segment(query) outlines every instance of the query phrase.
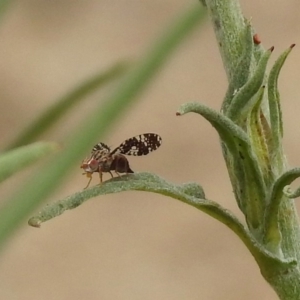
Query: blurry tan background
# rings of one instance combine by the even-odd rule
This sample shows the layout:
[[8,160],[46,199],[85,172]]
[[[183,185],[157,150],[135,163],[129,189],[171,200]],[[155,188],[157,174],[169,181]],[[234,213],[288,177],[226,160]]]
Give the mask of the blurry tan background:
[[[239,239],[223,225],[195,209],[172,199],[153,194],[128,192],[116,195],[92,199],[80,207],[46,223],[38,230],[24,224],[7,245],[0,259],[0,299],[44,300],[61,299],[145,299],[259,299],[266,300],[277,299],[275,294],[264,281],[253,259]],[[4,147],[23,128],[54,101],[84,79],[122,58],[138,58],[161,30],[192,1],[175,0],[155,1],[67,0],[62,1],[18,0],[10,6],[0,24],[0,146]],[[141,98],[140,102],[122,118],[104,142],[116,146],[130,136],[149,131],[158,132],[163,138],[163,146],[156,152],[146,157],[129,159],[132,167],[135,171],[152,171],[176,183],[196,181],[202,184],[208,198],[215,200],[240,215],[234,201],[219,145],[217,134],[207,122],[194,114],[175,118],[176,108],[184,102],[196,99],[218,110],[226,88],[226,79],[210,23],[195,31],[186,43],[182,45]],[[285,126],[285,148],[291,165],[300,165],[300,132],[299,128],[300,98],[299,82],[300,78],[300,2],[296,0],[282,0],[248,1],[240,1],[246,16],[251,18],[266,48],[275,45],[273,60],[292,43],[298,44],[286,62],[280,80]],[[97,92],[43,138],[62,142],[69,129],[88,113],[106,92]],[[60,190],[47,201],[54,201],[77,191],[85,186],[87,179],[82,177],[78,162],[73,172]],[[32,168],[5,182],[1,190],[1,201],[31,173]]]

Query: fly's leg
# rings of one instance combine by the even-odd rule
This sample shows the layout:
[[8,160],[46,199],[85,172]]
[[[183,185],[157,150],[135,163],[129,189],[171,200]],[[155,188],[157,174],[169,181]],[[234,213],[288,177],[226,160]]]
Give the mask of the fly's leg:
[[92,173],[87,173],[89,172],[83,174],[87,174],[86,175],[89,179],[88,183],[86,187],[83,189],[87,189],[89,186],[91,182],[92,178]]
[[103,174],[101,170],[99,168],[99,177],[100,181],[99,185],[101,185],[103,181]]

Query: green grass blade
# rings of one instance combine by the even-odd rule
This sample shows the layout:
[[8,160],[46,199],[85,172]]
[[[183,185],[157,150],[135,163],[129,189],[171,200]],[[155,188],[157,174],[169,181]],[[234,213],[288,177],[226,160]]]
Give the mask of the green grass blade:
[[13,1],[7,0],[0,0],[0,19],[5,12],[10,3],[11,2]]
[[39,142],[17,148],[7,152],[0,154],[0,182],[1,182],[8,178],[17,172],[21,170],[41,158],[54,152],[58,150],[58,144],[50,142]]
[[64,116],[66,112],[72,108],[86,96],[106,84],[112,80],[117,78],[124,73],[125,70],[127,69],[125,64],[118,63],[105,72],[102,71],[97,74],[70,92],[54,103],[54,105],[46,110],[44,113],[39,116],[37,120],[30,125],[26,130],[19,135],[16,139],[7,149],[11,149],[30,143],[34,141],[42,134],[53,125],[62,117]]
[[25,217],[50,194],[62,181],[72,167],[77,166],[96,139],[108,132],[112,125],[121,115],[128,106],[133,103],[139,93],[144,89],[170,55],[196,25],[203,20],[204,14],[197,5],[184,12],[149,51],[140,64],[135,67],[121,83],[119,87],[112,96],[107,99],[104,104],[94,111],[74,132],[70,132],[70,137],[66,143],[64,150],[53,160],[43,168],[44,172],[39,172],[21,189],[7,201],[7,204],[0,213],[0,245],[2,245],[18,226],[23,222]]

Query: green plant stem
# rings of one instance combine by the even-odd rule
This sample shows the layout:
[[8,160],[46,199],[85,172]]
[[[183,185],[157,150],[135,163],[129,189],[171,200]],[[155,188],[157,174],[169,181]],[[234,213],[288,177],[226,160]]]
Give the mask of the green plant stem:
[[[245,30],[245,23],[238,0],[232,0],[228,1],[220,0],[206,0],[206,4],[212,21],[214,25],[215,32],[229,83],[234,77],[234,72],[236,67],[243,52],[243,48],[241,36]],[[283,197],[274,204],[275,209],[278,209],[276,218],[278,222],[274,228],[268,228],[268,242],[263,246],[274,254],[286,258],[295,259],[298,263],[300,260],[300,231],[298,218],[293,200],[287,201],[283,201],[287,197]],[[294,300],[299,299],[300,291],[300,273],[299,264],[287,269],[279,265],[275,267],[262,259],[258,264],[264,277],[272,286],[282,300]],[[258,58],[262,56],[257,54],[262,49],[255,45],[254,49],[252,63],[250,66],[250,74],[254,73]],[[277,240],[281,238],[280,249],[272,247],[269,240],[274,235]],[[277,166],[279,170],[285,170],[284,160],[282,155],[277,161],[283,164],[281,166]],[[267,120],[269,117],[263,100],[261,109]],[[271,208],[266,205],[266,215],[272,213],[267,210]],[[258,237],[256,238],[263,242],[263,236]],[[272,87],[272,93],[278,92]],[[274,224],[271,221],[267,226]],[[278,230],[275,235],[273,230]],[[278,130],[279,125],[276,129],[278,135]],[[250,198],[249,201],[256,201]],[[275,98],[279,95],[275,94]],[[259,232],[260,236],[263,232]],[[263,219],[260,223],[263,224]]]
[[234,76],[234,72],[240,60],[240,58],[243,52],[243,39],[241,38],[246,30],[246,24],[238,0],[223,1],[221,0],[206,0],[206,4],[213,24],[216,37],[224,66],[227,76],[229,83]]

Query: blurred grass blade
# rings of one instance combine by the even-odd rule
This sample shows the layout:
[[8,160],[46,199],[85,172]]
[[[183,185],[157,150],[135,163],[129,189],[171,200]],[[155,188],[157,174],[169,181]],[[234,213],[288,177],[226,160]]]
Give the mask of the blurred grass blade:
[[145,56],[143,60],[133,69],[120,84],[119,88],[115,90],[113,94],[99,108],[94,110],[91,115],[86,118],[80,126],[71,131],[63,151],[47,164],[44,168],[45,172],[38,172],[28,183],[6,202],[7,204],[0,213],[0,246],[11,234],[24,220],[26,216],[50,194],[60,184],[71,168],[77,165],[90,149],[96,139],[103,136],[112,126],[113,122],[120,118],[126,108],[133,103],[137,96],[147,85],[150,81],[158,72],[163,64],[175,49],[199,22],[204,19],[204,12],[197,4],[183,13],[172,25],[150,50]]
[[1,18],[3,14],[6,10],[10,3],[10,2],[14,2],[13,1],[7,0],[0,0],[0,18]]
[[59,148],[58,144],[50,142],[39,142],[21,147],[15,149],[1,154],[0,157],[0,183],[12,175],[26,167],[41,158],[54,152],[58,150]]
[[102,71],[97,74],[70,92],[54,103],[54,105],[46,110],[46,111],[22,133],[16,139],[7,149],[11,149],[30,143],[34,141],[43,133],[58,121],[62,117],[64,116],[66,112],[72,108],[86,96],[102,86],[107,83],[123,74],[126,69],[127,69],[125,64],[118,63],[105,72]]

